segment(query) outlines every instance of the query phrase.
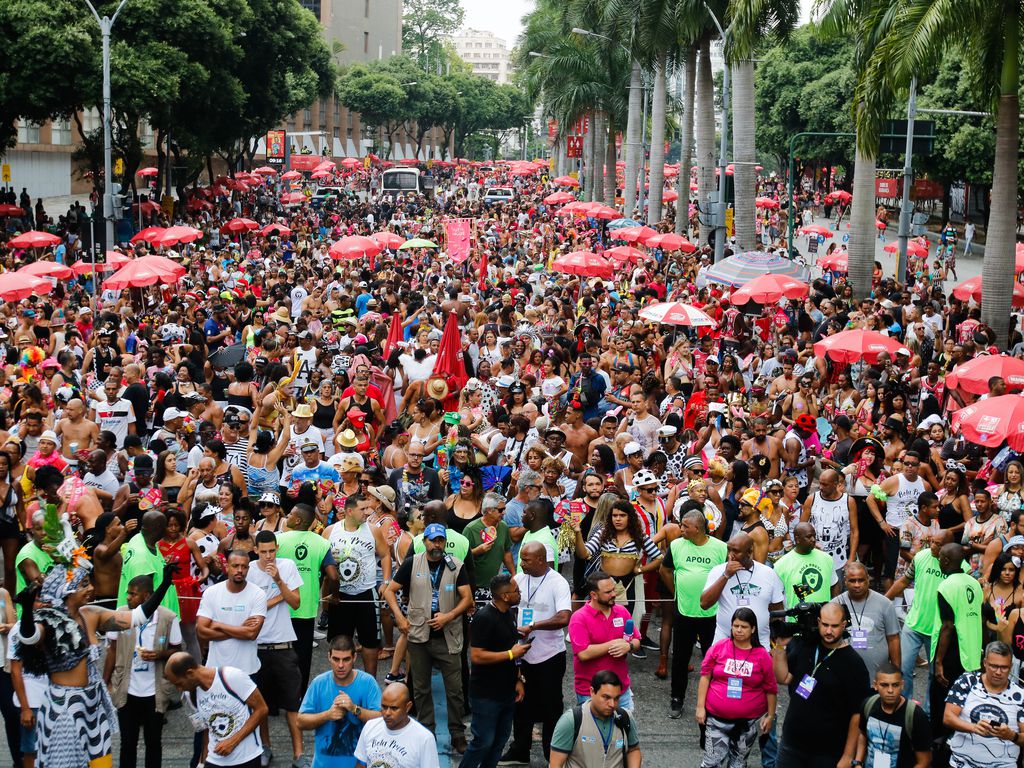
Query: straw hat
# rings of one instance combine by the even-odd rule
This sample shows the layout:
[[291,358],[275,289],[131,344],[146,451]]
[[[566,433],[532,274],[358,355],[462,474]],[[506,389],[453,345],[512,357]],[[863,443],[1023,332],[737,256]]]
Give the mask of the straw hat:
[[391,486],[385,485],[380,486],[372,486],[367,489],[367,493],[379,501],[390,511],[395,511],[395,506],[396,492]]
[[283,307],[279,307],[276,311],[272,313],[269,319],[278,322],[290,325],[292,324],[292,320],[288,310]]
[[308,403],[300,403],[290,414],[295,418],[313,418],[313,413]]
[[346,429],[342,431],[338,440],[340,446],[344,448],[355,448],[358,444],[358,442],[354,431],[350,429]]
[[449,389],[447,384],[443,378],[433,378],[426,383],[426,392],[429,397],[438,400],[443,400],[447,398],[449,394]]

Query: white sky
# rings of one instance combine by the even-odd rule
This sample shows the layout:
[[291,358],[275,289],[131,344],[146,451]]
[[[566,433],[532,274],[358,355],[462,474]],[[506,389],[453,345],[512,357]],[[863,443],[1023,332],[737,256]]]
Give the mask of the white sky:
[[[492,32],[506,41],[509,47],[513,46],[522,28],[521,18],[534,7],[534,0],[461,0],[465,13],[465,27]],[[814,0],[801,0],[801,18],[805,23],[809,17]]]

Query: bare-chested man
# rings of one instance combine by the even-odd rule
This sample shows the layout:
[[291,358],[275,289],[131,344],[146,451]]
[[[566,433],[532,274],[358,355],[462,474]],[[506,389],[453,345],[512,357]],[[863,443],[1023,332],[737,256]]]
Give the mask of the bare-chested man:
[[61,454],[68,459],[73,458],[76,450],[92,450],[97,444],[99,433],[98,423],[85,419],[87,408],[81,399],[75,398],[70,400],[64,410],[64,415],[57,424],[55,431],[61,439]]
[[747,461],[758,455],[766,456],[771,462],[769,477],[776,479],[780,477],[780,462],[781,442],[778,438],[768,434],[768,421],[762,417],[758,417],[753,420],[752,426],[754,437],[744,442],[741,451],[741,458]]
[[589,456],[593,453],[595,446],[604,445],[614,450],[615,438],[618,426],[618,419],[614,416],[605,416],[600,423],[600,428],[596,437],[590,442],[588,449],[588,464],[589,462]]
[[116,601],[122,564],[121,547],[138,527],[138,521],[133,519],[124,526],[115,514],[107,512],[98,518],[95,526],[97,535],[102,537],[95,547],[92,559],[94,568],[92,578],[96,601]]
[[589,461],[590,447],[593,441],[598,437],[598,433],[583,420],[583,411],[582,404],[577,401],[571,401],[565,414],[565,423],[561,426],[561,430],[565,435],[565,446],[574,456],[581,467],[586,465]]
[[795,362],[790,356],[783,357],[782,368],[782,374],[772,381],[768,391],[768,397],[773,398],[786,394],[791,394],[797,391],[797,379],[794,372]]

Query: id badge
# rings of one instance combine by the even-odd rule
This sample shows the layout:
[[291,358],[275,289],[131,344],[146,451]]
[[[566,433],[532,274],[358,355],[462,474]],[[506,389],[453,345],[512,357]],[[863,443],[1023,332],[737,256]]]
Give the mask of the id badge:
[[522,626],[531,626],[534,622],[534,610],[531,608],[525,608],[520,611],[520,618]]
[[750,602],[749,598],[745,596],[742,596],[737,599],[737,605],[742,607],[749,606]]
[[732,699],[741,699],[742,697],[743,682],[742,678],[734,677],[729,677],[727,683],[727,698]]
[[892,768],[892,755],[880,752],[879,750],[874,750],[872,762],[870,768]]
[[809,699],[816,686],[817,680],[806,673],[798,685],[795,693],[805,699]]
[[868,650],[868,631],[861,629],[855,629],[851,631],[851,645],[854,650]]

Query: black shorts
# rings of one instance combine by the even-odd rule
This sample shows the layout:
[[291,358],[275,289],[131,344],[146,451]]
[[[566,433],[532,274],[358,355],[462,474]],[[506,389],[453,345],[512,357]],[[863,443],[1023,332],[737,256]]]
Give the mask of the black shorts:
[[25,539],[24,535],[20,528],[19,523],[15,520],[6,520],[0,519],[0,540],[14,539],[22,543]]
[[900,541],[900,536],[888,536],[883,533],[884,565],[883,576],[894,580],[899,559]]
[[339,635],[345,635],[349,637],[358,636],[359,643],[366,648],[374,649],[380,647],[379,621],[376,590],[369,590],[355,595],[339,594],[340,604],[328,604],[328,638],[332,639]]
[[301,701],[300,687],[301,681],[297,657],[293,648],[285,649],[258,649],[258,655],[261,665],[260,670],[252,677],[273,715],[279,709],[288,712],[298,712]]

